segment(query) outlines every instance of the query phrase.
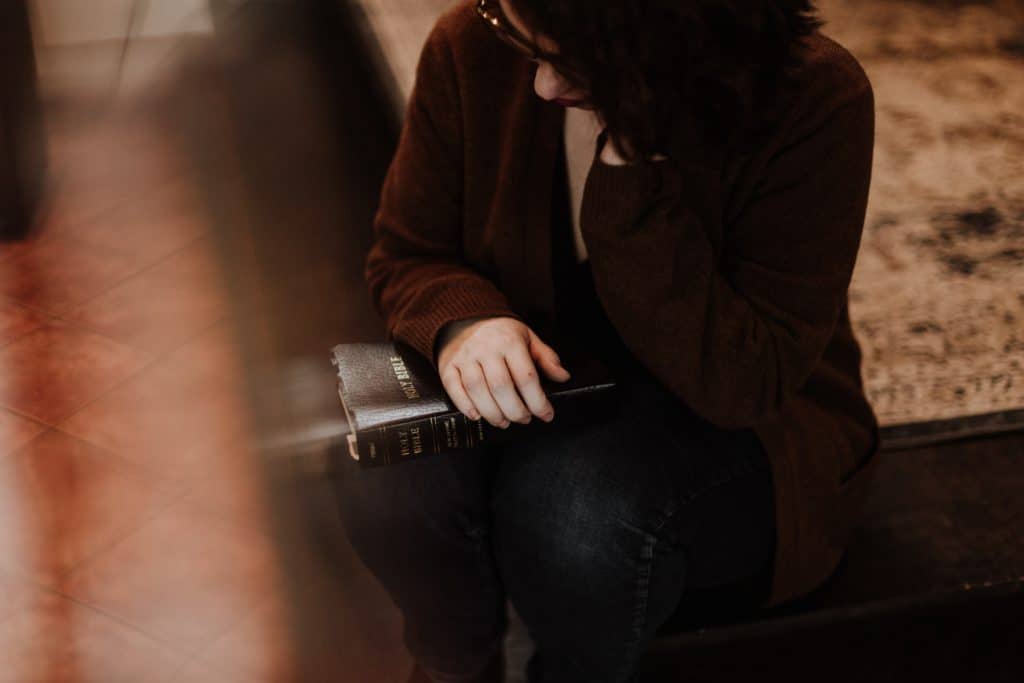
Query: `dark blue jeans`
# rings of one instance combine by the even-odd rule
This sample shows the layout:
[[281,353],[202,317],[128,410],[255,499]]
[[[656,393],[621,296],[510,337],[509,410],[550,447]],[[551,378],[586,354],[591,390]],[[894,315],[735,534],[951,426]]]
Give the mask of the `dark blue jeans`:
[[339,510],[350,541],[366,565],[381,582],[405,616],[404,640],[413,657],[432,670],[456,673],[475,670],[500,645],[507,626],[505,599],[509,597],[538,647],[527,671],[532,683],[630,682],[637,659],[690,592],[721,587],[764,575],[773,562],[775,539],[773,487],[767,456],[753,431],[719,429],[688,410],[645,370],[620,378],[621,401],[618,415],[610,421],[525,438],[510,445],[425,458],[390,467],[359,470],[353,460],[336,480]]

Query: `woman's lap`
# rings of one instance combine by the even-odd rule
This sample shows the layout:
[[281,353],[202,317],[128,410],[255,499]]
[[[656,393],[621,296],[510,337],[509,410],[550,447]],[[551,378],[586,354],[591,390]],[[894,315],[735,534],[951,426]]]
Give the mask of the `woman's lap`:
[[[699,529],[666,522],[682,508],[695,508],[695,502],[712,496],[723,487],[748,475],[758,476],[770,492],[770,466],[760,442],[752,430],[724,430],[707,423],[681,405],[664,387],[640,374],[620,383],[619,412],[610,420],[526,437],[496,448],[497,460],[490,497],[494,513],[511,504],[535,510],[539,527],[548,519],[565,525],[585,510],[604,518],[615,517],[655,534],[670,545],[686,544]],[[756,501],[746,510],[738,509],[737,514],[752,515]],[[700,585],[729,582],[710,579]]]
[[492,490],[493,548],[506,590],[534,637],[545,648],[548,661],[562,661],[569,669],[551,673],[552,680],[572,680],[587,666],[592,676],[604,670],[611,680],[624,680],[625,672],[613,673],[618,666],[628,666],[678,605],[685,591],[735,583],[757,574],[770,562],[774,546],[774,505],[769,462],[755,434],[748,430],[720,430],[681,406],[663,386],[640,373],[621,382],[620,413],[612,420],[515,442],[502,448]]
[[[562,430],[551,430],[504,445],[366,471],[353,468],[338,495],[354,545],[406,613],[409,646],[418,657],[435,652],[434,669],[457,648],[458,634],[436,645],[426,640],[441,636],[429,627],[445,603],[439,593],[463,590],[456,600],[466,633],[493,630],[479,626],[494,616],[497,592],[505,590],[545,655],[546,680],[622,680],[642,646],[675,609],[685,592],[742,580],[762,570],[774,551],[774,505],[769,464],[753,432],[716,429],[679,405],[663,386],[640,373],[622,379],[619,414],[606,422]],[[463,568],[447,565],[448,580],[417,564],[438,561],[429,548],[433,538],[448,552],[461,554]],[[486,609],[474,610],[468,599],[475,592],[488,602]],[[396,551],[406,539],[418,548],[413,554]],[[489,579],[501,584],[496,590],[485,587]],[[424,586],[405,585],[419,576]],[[415,610],[425,613],[417,627]],[[387,543],[372,542],[378,532]]]

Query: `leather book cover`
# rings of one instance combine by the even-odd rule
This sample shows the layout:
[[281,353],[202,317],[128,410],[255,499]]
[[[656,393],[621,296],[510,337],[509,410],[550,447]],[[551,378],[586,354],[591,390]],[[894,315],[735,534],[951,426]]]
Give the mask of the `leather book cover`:
[[381,466],[507,440],[542,430],[564,428],[586,422],[605,419],[615,411],[617,395],[615,380],[600,359],[578,351],[560,357],[571,376],[566,382],[555,382],[541,374],[541,385],[556,411],[554,419],[548,424],[536,417],[528,424],[513,423],[506,429],[495,427],[484,419],[471,420],[458,410],[447,396],[439,376],[426,358],[399,340],[373,343],[345,343],[333,347],[332,363],[337,369],[339,395],[349,426],[348,442],[350,455],[364,467]]

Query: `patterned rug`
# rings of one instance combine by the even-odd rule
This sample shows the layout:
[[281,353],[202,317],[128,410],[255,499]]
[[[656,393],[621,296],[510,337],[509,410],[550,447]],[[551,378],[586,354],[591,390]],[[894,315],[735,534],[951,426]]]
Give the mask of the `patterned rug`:
[[818,3],[827,22],[825,31],[853,52],[867,71],[876,92],[876,144],[872,188],[864,236],[850,291],[851,319],[864,352],[863,373],[867,394],[883,426],[886,447],[898,447],[1024,427],[1024,2],[1010,1],[825,0]]
[[[1024,3],[1019,0],[821,0],[818,4],[827,23],[824,31],[852,51],[864,66],[875,88],[877,121],[873,182],[864,237],[850,289],[850,314],[864,354],[862,372],[867,394],[879,418],[886,450],[1024,428]],[[371,30],[377,37],[401,102],[408,96],[420,47],[437,14],[452,3],[438,0],[361,0]]]

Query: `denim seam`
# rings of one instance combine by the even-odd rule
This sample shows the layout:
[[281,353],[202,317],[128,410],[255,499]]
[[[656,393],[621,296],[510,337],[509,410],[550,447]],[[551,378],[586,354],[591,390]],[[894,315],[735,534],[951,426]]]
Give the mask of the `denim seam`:
[[663,528],[674,515],[677,509],[674,504],[661,514],[662,518],[652,531],[644,533],[644,542],[641,548],[640,555],[642,562],[637,581],[636,592],[636,602],[634,607],[631,639],[625,649],[625,656],[623,660],[623,670],[618,671],[617,678],[623,680],[631,673],[629,669],[637,652],[647,620],[650,582],[655,555],[654,550],[658,541],[657,533]]
[[502,604],[499,617],[499,630],[502,634],[498,640],[497,647],[501,647],[509,625],[507,614],[504,607],[504,602],[506,598],[499,571],[495,563],[490,543],[494,536],[485,528],[474,526],[468,526],[465,531],[472,543],[478,569],[486,584],[494,591],[493,596],[496,600],[501,600]]
[[[631,638],[626,648],[626,655],[623,660],[623,667],[630,666],[639,642],[646,624],[650,579],[654,556],[653,549],[656,543],[656,537],[651,534],[646,534],[641,551],[641,558],[643,562],[639,573],[636,590],[636,601],[634,607]],[[617,679],[621,679],[630,672],[624,669],[618,672]]]
[[745,467],[742,473],[731,472],[728,476],[718,478],[698,491],[689,493],[682,501],[674,501],[661,515],[661,519],[651,531],[643,531],[644,541],[640,554],[643,563],[638,576],[631,639],[627,645],[622,669],[617,674],[618,679],[623,680],[631,673],[627,668],[634,660],[647,622],[650,580],[653,569],[654,551],[658,541],[658,534],[676,514],[683,507],[729,483],[760,472],[757,467]]

